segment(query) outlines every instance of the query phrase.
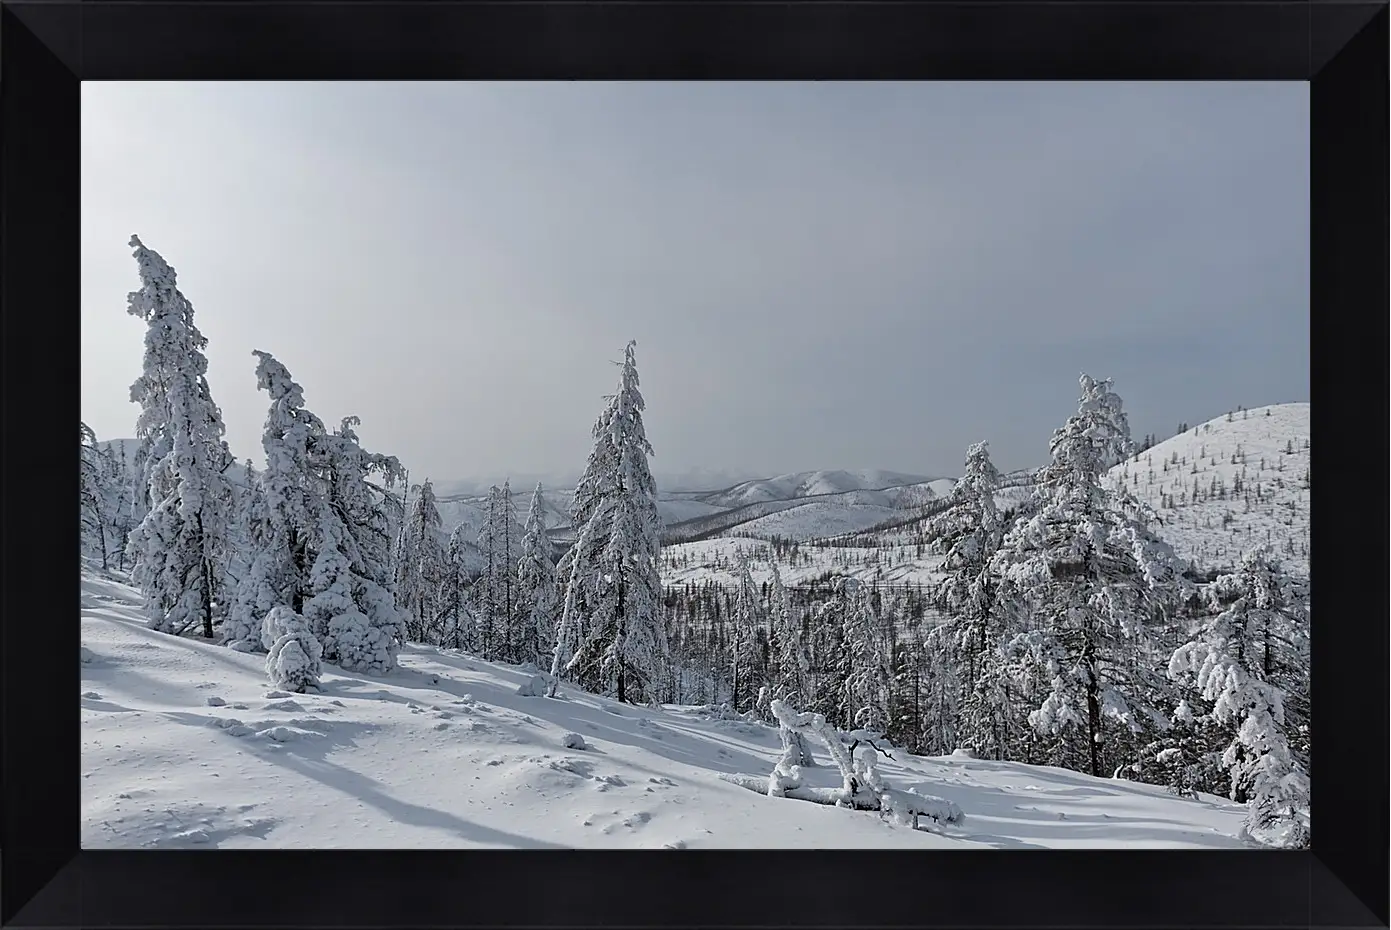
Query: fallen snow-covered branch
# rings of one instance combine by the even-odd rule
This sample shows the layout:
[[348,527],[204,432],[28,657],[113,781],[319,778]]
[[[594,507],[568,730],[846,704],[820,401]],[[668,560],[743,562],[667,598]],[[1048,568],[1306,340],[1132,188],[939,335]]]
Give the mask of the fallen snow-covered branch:
[[[851,807],[857,810],[884,811],[882,796],[866,786],[861,786],[845,804],[844,789],[798,785],[784,788],[781,797],[826,805]],[[958,805],[944,799],[919,794],[915,792],[889,788],[888,792],[910,818],[929,817],[935,822],[949,824],[959,823],[965,818]],[[727,782],[760,794],[766,794],[769,786],[769,778],[742,774],[719,773],[718,777]]]
[[[799,712],[778,700],[769,702],[769,709],[779,723],[784,752],[767,778],[747,775],[725,774],[720,776],[726,781],[772,797],[781,797],[864,810],[878,810],[893,817],[898,822],[916,827],[920,815],[944,823],[958,823],[965,817],[957,805],[947,800],[892,788],[885,782],[875,766],[873,753],[868,752],[855,756],[854,751],[861,743],[891,758],[871,740],[857,739],[848,749],[822,714]],[[837,788],[803,786],[800,767],[810,756],[805,743],[806,736],[812,736],[825,745],[842,775],[842,786]]]

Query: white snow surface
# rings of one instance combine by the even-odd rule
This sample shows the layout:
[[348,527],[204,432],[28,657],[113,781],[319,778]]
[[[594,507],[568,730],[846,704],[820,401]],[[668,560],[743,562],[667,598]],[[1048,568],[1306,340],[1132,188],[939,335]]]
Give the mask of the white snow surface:
[[[1131,492],[1154,508],[1163,524],[1154,528],[1181,556],[1204,569],[1229,569],[1238,563],[1244,551],[1267,542],[1289,572],[1308,577],[1310,492],[1301,483],[1310,461],[1310,403],[1288,403],[1233,412],[1229,423],[1226,413],[1161,443],[1110,470],[1111,481],[1124,480]],[[1226,499],[1211,498],[1194,503],[1190,496],[1195,479],[1205,493],[1217,478],[1226,485]],[[1241,474],[1253,498],[1248,512],[1243,497],[1232,493],[1234,481]],[[1163,471],[1163,463],[1178,454],[1181,464]],[[1176,498],[1173,508],[1161,506],[1161,494]],[[1239,447],[1245,464],[1231,462]],[[1255,501],[1255,486],[1260,483],[1262,500]],[[1296,553],[1289,553],[1286,541],[1293,541]],[[1224,515],[1231,519],[1224,528]]]
[[[1234,848],[1244,810],[1215,796],[1183,801],[1154,786],[1095,778],[1062,770],[957,757],[880,759],[880,772],[895,787],[945,798],[961,806],[967,819],[956,826],[895,827],[875,814],[764,796],[721,780],[720,774],[768,775],[781,752],[776,730],[693,707],[637,708],[562,687],[560,699],[520,696],[516,689],[532,672],[432,648],[406,647],[399,669],[380,679],[324,668],[321,694],[275,692],[263,673],[264,657],[150,631],[139,616],[137,591],[111,577],[86,574],[81,582],[83,848],[1079,848],[1083,847]],[[837,777],[824,748],[814,748],[820,768],[803,770],[809,784],[832,786]],[[582,735],[584,749],[566,749],[568,734]]]

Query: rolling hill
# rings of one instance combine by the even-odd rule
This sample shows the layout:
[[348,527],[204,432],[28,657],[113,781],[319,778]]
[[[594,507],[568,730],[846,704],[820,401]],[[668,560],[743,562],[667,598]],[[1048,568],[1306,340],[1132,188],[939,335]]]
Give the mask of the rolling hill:
[[1233,566],[1245,551],[1257,545],[1270,545],[1289,571],[1307,577],[1310,509],[1309,474],[1310,450],[1310,404],[1290,403],[1249,409],[1219,416],[1158,444],[1110,470],[1109,480],[1122,483],[1154,509],[1162,524],[1155,529],[1185,558],[1201,569],[1218,570]]

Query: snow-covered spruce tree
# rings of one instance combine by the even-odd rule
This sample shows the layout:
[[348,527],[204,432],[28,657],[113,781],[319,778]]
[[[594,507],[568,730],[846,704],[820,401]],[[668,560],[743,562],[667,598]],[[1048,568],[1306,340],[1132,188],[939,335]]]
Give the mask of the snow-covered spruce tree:
[[1194,685],[1204,703],[1202,717],[1226,729],[1229,741],[1220,762],[1230,775],[1231,799],[1248,804],[1247,832],[1257,841],[1278,847],[1305,848],[1310,841],[1308,757],[1301,759],[1291,745],[1301,726],[1286,707],[1287,692],[1277,680],[1307,679],[1308,609],[1276,560],[1263,548],[1247,552],[1235,572],[1221,576],[1203,591],[1211,612],[1192,641],[1180,647],[1170,660],[1169,674],[1176,679]]
[[964,472],[951,493],[961,503],[951,511],[952,522],[938,544],[947,552],[942,567],[945,577],[934,592],[937,605],[950,616],[946,631],[961,692],[956,698],[960,717],[956,729],[958,738],[984,756],[998,757],[1000,751],[998,725],[999,706],[998,669],[985,667],[999,660],[998,637],[1001,632],[993,621],[998,584],[991,564],[1004,536],[1004,521],[994,502],[1001,476],[989,457],[988,444],[982,441],[967,448]]
[[299,693],[320,687],[322,646],[310,630],[308,621],[283,603],[273,608],[264,619],[263,638],[270,643],[266,663],[267,674],[278,689]]
[[262,496],[258,486],[259,478],[251,461],[248,459],[241,463],[241,477],[233,480],[235,508],[229,532],[229,539],[232,550],[228,565],[228,590],[232,593],[228,614],[223,620],[222,629],[224,643],[227,625],[230,621],[230,611],[235,608],[235,600],[241,581],[247,574],[250,561],[254,554],[251,538],[254,521],[252,513],[256,506],[256,497]]
[[424,483],[416,488],[417,493],[407,516],[396,563],[396,593],[398,604],[410,617],[407,626],[407,638],[417,642],[427,642],[429,629],[438,611],[438,600],[445,571],[445,552],[439,538],[442,523],[431,481],[427,478]]
[[666,652],[661,614],[661,589],[658,558],[660,520],[656,504],[656,488],[647,461],[653,450],[646,437],[642,416],[644,407],[634,355],[635,341],[627,344],[618,389],[594,427],[595,446],[576,492],[576,516],[586,515],[587,545],[573,548],[569,587],[579,581],[587,630],[568,666],[595,690],[612,691],[620,701],[640,702],[652,696]]
[[607,511],[601,502],[600,506],[591,512],[591,518],[580,526],[576,541],[562,558],[558,566],[558,574],[561,581],[562,606],[553,649],[550,680],[548,695],[556,698],[561,677],[571,674],[579,645],[584,639],[587,629],[583,614],[586,604],[591,602],[593,577],[589,567],[597,561],[598,554],[597,545],[603,538],[600,530],[604,527]]
[[110,445],[104,451],[105,465],[108,477],[107,485],[111,496],[108,509],[110,524],[109,543],[115,557],[117,570],[125,572],[127,556],[127,543],[131,531],[143,517],[143,511],[137,508],[132,481],[132,470],[126,451],[124,442]]
[[892,674],[892,659],[889,653],[889,641],[882,628],[882,620],[875,606],[871,586],[846,578],[849,605],[842,618],[842,649],[840,655],[844,670],[843,674],[842,713],[846,729],[864,729],[883,733],[888,729]]
[[148,512],[131,534],[130,546],[134,561],[132,577],[145,596],[145,608],[154,630],[176,634],[200,627],[203,635],[212,638],[215,613],[224,586],[232,491],[225,472],[233,461],[223,438],[225,428],[207,383],[206,339],[193,323],[193,307],[177,288],[175,270],[133,235],[131,241],[142,287],[128,295],[128,312],[147,322],[143,373],[131,387],[131,400],[142,405],[137,425]]
[[1148,618],[1168,605],[1181,579],[1171,549],[1147,529],[1147,511],[1122,488],[1107,488],[1102,480],[1108,468],[1123,459],[1129,448],[1128,424],[1109,382],[1082,376],[1079,410],[1054,434],[1050,447],[1052,460],[1040,475],[1034,512],[1011,527],[996,558],[996,569],[1019,593],[1012,601],[1020,625],[1029,632],[1016,654],[1026,657],[1045,693],[1028,720],[1039,732],[1058,739],[1059,763],[1097,775],[1110,774],[1120,752],[1107,747],[1107,729],[1112,724],[1133,732],[1164,718],[1143,700],[1150,689],[1142,661]]
[[545,507],[542,486],[538,483],[533,493],[521,543],[517,577],[520,622],[518,626],[520,633],[516,657],[518,662],[533,662],[539,667],[550,664],[547,659],[553,651],[555,623],[557,619],[558,589],[553,545],[546,532]]
[[553,696],[561,675],[573,675],[593,679],[590,670],[571,667],[588,632],[589,605],[596,596],[595,582],[599,580],[592,570],[608,532],[609,511],[614,500],[618,458],[613,436],[607,425],[614,417],[618,401],[617,394],[607,397],[605,406],[592,431],[594,442],[571,501],[571,522],[576,531],[576,542],[564,552],[557,566],[557,577],[560,584],[561,619],[556,632],[556,644],[553,658],[551,691]]
[[742,712],[754,706],[759,689],[764,686],[757,635],[763,621],[757,586],[753,582],[747,557],[741,551],[737,560],[737,585],[731,607],[730,663],[731,679],[731,708],[736,712]]
[[772,696],[794,706],[804,706],[810,701],[810,661],[799,624],[793,613],[789,592],[784,584],[777,564],[773,561],[769,598],[770,625],[773,647]]
[[478,651],[477,625],[470,603],[469,590],[470,586],[467,556],[466,525],[460,525],[450,535],[445,553],[438,600],[440,607],[433,639],[444,648]]
[[82,551],[84,556],[98,560],[103,571],[108,570],[108,555],[107,532],[108,517],[105,501],[107,495],[106,476],[94,431],[84,422],[80,421],[80,520]]
[[483,575],[479,581],[478,601],[483,635],[483,650],[485,658],[512,661],[514,640],[519,638],[516,632],[517,595],[516,582],[516,513],[510,490],[510,482],[504,482],[503,487],[492,486],[489,490],[484,521],[478,536],[478,544],[484,559]]
[[261,438],[268,465],[253,483],[249,506],[247,534],[251,550],[223,631],[222,642],[239,651],[260,652],[273,645],[264,641],[263,623],[268,613],[278,605],[302,615],[309,585],[309,572],[316,555],[322,515],[329,489],[325,443],[328,433],[324,423],[304,406],[303,390],[284,365],[267,352],[255,350],[257,385],[271,398]]
[[[329,484],[325,507],[320,510],[319,549],[309,575],[310,597],[305,601],[304,614],[324,648],[323,659],[350,671],[383,674],[394,668],[405,631],[407,615],[396,606],[390,571],[391,538],[386,493],[404,474],[398,461],[392,457],[364,451],[353,428],[360,421],[351,416],[323,441]],[[381,475],[382,485],[375,485],[368,479],[375,474]]]

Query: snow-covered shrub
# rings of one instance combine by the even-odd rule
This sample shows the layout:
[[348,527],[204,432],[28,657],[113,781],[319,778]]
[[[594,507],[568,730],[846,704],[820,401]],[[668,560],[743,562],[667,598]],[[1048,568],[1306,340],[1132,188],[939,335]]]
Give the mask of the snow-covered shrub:
[[539,697],[545,695],[548,687],[548,681],[543,675],[532,675],[517,688],[517,692],[518,696]]
[[267,673],[277,688],[290,692],[302,693],[310,688],[318,689],[321,672],[322,647],[311,631],[307,619],[286,606],[281,605],[272,609],[266,616],[263,626],[263,642],[270,642],[266,663]]

